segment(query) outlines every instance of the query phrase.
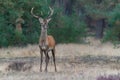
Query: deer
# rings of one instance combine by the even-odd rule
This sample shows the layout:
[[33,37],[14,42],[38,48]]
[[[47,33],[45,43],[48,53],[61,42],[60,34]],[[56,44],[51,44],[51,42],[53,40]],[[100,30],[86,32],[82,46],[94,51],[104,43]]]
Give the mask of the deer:
[[56,67],[55,54],[55,47],[56,43],[55,45],[55,40],[53,36],[51,35],[49,35],[47,34],[48,26],[49,21],[50,23],[51,17],[52,16],[54,11],[53,10],[51,7],[49,7],[50,11],[50,13],[47,18],[43,18],[37,15],[36,15],[33,13],[34,7],[31,9],[31,13],[33,16],[34,17],[38,19],[41,25],[41,33],[39,38],[39,42],[40,56],[41,57],[40,60],[40,70],[42,73],[42,69],[43,57],[43,53],[45,56],[45,64],[46,62],[45,70],[47,73],[47,68],[49,61],[50,57],[49,56],[49,52],[51,51],[53,58],[54,65],[55,69],[55,73],[57,71]]

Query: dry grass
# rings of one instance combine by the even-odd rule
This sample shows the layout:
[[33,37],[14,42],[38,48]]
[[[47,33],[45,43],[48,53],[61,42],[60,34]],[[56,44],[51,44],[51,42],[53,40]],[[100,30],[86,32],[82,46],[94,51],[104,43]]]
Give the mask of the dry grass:
[[21,48],[23,47],[10,47],[6,49],[7,48],[4,48],[0,49],[0,57],[3,58],[1,57],[5,58],[16,57],[24,57],[33,56],[37,56],[39,51],[38,46],[36,45],[29,45],[26,47]]
[[[56,56],[63,58],[61,57],[67,57],[65,56],[70,57],[79,56],[92,55],[97,56],[101,55],[112,56],[120,56],[119,49],[120,51],[120,48],[114,48],[113,44],[108,42],[108,43],[101,44],[100,41],[93,38],[89,38],[86,40],[90,42],[90,44],[58,44],[56,47]],[[35,56],[39,56],[39,49],[38,45],[28,45],[28,46],[23,48],[17,47],[10,47],[6,49],[7,48],[4,48],[0,49],[0,55],[1,59],[3,56],[3,58],[12,57],[24,57]]]
[[[47,73],[43,72],[39,72],[39,64],[38,59],[35,59],[32,64],[32,67],[30,71],[24,71],[26,72],[20,71],[21,72],[15,71],[6,71],[7,66],[8,68],[9,62],[0,61],[0,80],[96,80],[96,77],[100,75],[119,74],[120,74],[120,60],[115,59],[111,59],[105,62],[97,57],[99,56],[103,56],[103,59],[107,57],[120,57],[120,48],[114,48],[114,46],[110,43],[101,44],[100,41],[93,38],[87,38],[87,42],[90,42],[90,44],[58,44],[56,47],[56,52],[57,66],[58,72],[54,72],[54,68],[53,63],[51,64],[50,62],[48,69],[49,72]],[[38,45],[29,45],[26,47],[22,48],[18,47],[14,47],[4,48],[0,49],[0,57],[3,58],[7,58],[26,57],[35,57],[39,58],[39,49]],[[99,59],[97,63],[97,61],[91,61],[94,60],[93,58],[98,59]],[[43,65],[43,70],[45,66],[45,62]],[[87,59],[82,59],[82,58],[86,58]],[[88,56],[92,56],[92,58],[91,57]]]

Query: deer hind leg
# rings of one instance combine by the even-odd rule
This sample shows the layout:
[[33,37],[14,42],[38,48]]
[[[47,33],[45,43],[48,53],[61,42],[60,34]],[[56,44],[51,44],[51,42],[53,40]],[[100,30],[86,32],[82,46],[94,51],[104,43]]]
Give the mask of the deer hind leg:
[[57,71],[56,66],[55,55],[55,49],[52,49],[52,53],[53,59],[55,70],[56,71]]
[[48,54],[48,51],[45,51],[45,55],[46,59],[45,58],[46,65],[45,70],[47,73],[47,68],[49,61],[50,58]]
[[43,52],[41,48],[39,46],[40,50],[41,57],[40,60],[40,70],[42,73],[42,68],[43,56]]

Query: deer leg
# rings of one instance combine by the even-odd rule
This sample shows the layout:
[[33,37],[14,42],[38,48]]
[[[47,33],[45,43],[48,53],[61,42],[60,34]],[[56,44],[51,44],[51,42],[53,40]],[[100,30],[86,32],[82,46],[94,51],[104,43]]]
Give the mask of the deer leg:
[[46,60],[44,61],[46,61],[46,65],[45,70],[47,73],[47,67],[49,62],[49,58],[50,59],[47,51],[45,51]]
[[42,68],[43,56],[43,52],[41,50],[41,57],[40,66],[40,70],[42,73]]
[[52,50],[53,59],[55,70],[57,72],[55,59],[55,49]]
[[40,48],[41,59],[40,57],[40,70],[42,73],[42,68],[43,56],[43,52]]

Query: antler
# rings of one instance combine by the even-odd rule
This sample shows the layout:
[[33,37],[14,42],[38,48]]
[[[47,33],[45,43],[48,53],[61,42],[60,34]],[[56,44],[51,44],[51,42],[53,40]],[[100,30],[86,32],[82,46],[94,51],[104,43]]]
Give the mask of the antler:
[[34,6],[31,10],[31,14],[36,18],[39,18],[39,16],[35,15],[33,12]]
[[51,12],[49,16],[47,17],[50,18],[53,14],[54,10],[50,7],[49,8]]

